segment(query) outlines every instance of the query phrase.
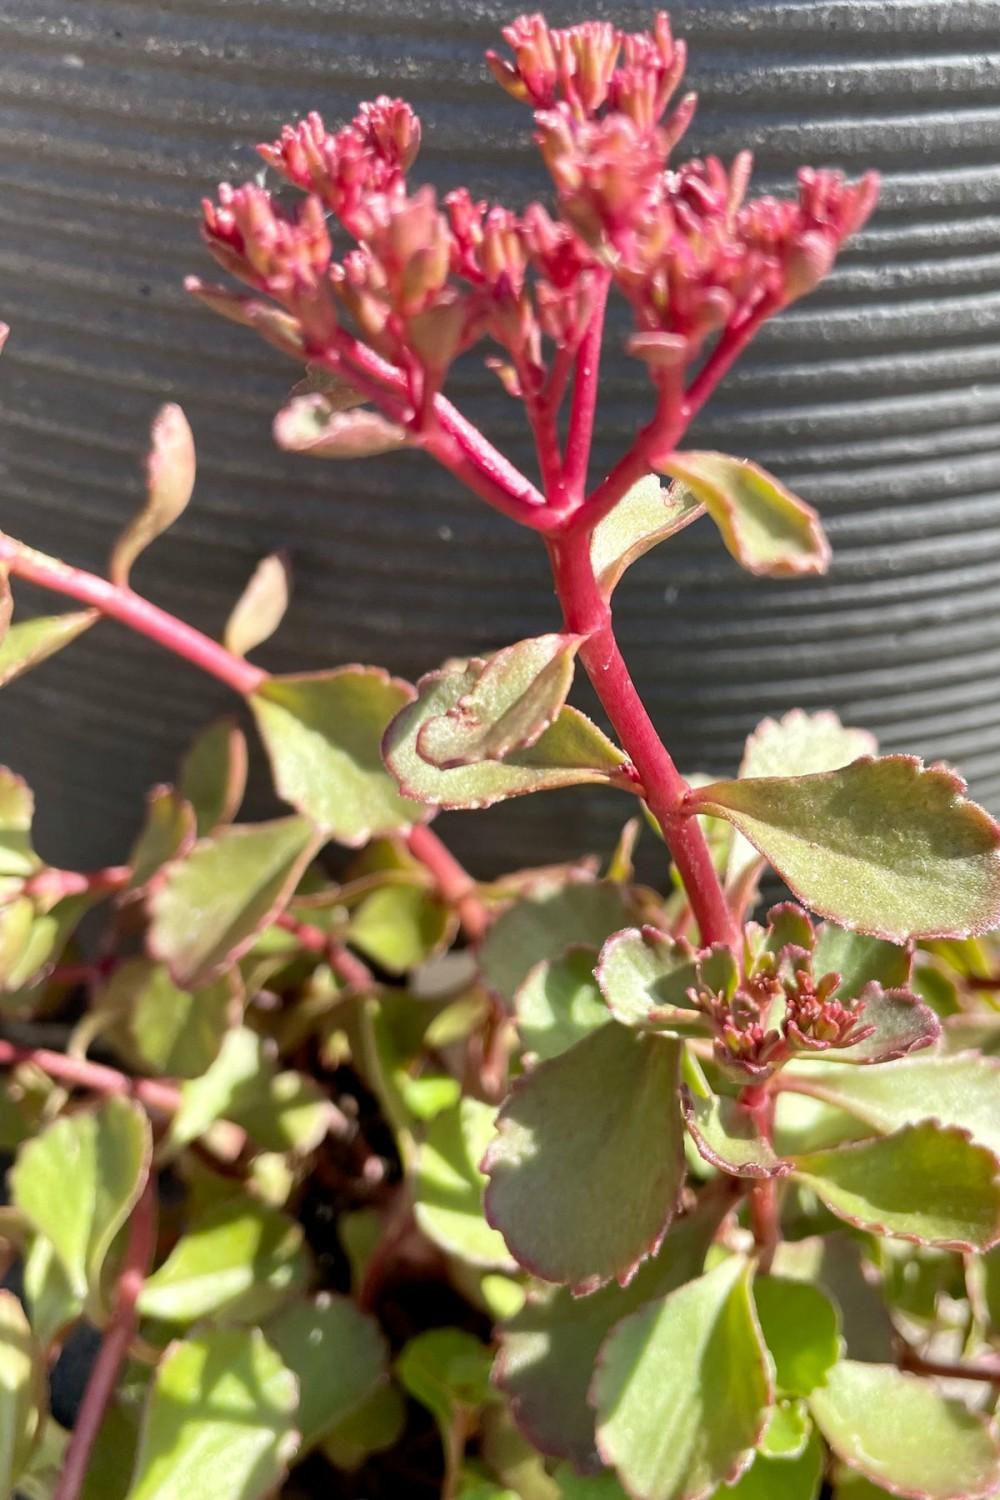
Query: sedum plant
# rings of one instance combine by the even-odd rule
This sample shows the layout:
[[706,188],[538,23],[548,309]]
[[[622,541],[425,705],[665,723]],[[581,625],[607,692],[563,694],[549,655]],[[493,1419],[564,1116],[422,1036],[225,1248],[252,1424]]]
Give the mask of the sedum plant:
[[[689,448],[687,426],[763,323],[815,286],[874,207],[877,181],[803,169],[795,199],[749,198],[750,159],[673,162],[695,102],[677,94],[686,55],[661,14],[648,34],[624,35],[605,22],[552,31],[538,15],[513,22],[492,73],[531,116],[554,192],[522,213],[410,185],[420,123],[404,103],[379,97],[338,132],[312,114],[261,150],[269,171],[306,195],[227,185],[203,213],[207,247],[248,291],[194,280],[192,292],[305,367],[273,430],[280,446],[329,460],[418,448],[547,548],[562,617],[548,634],[435,668],[414,687],[369,664],[277,677],[247,659],[281,624],[290,582],[282,557],[264,559],[215,642],[133,591],[131,567],[192,498],[195,446],[182,411],[168,405],[153,422],[145,507],[114,545],[105,579],[2,537],[5,684],[110,617],[226,683],[239,711],[199,734],[171,784],[154,787],[122,865],[83,873],[50,866],[32,844],[32,792],[15,771],[0,771],[0,1136],[11,1163],[0,1229],[9,1281],[0,1295],[0,1489],[31,1500],[260,1500],[267,1496],[442,1496],[446,1500],[878,1500],[982,1500],[1000,1493],[1000,1095],[998,1089],[1000,830],[951,769],[889,754],[828,712],[763,721],[731,778],[682,777],[635,689],[613,633],[612,598],[631,562],[705,514],[740,565],[769,578],[822,572],[830,553],[817,513],[749,459]],[[618,790],[626,819],[616,848],[477,881],[431,828],[435,814],[587,782]],[[612,292],[631,310],[627,352],[648,371],[650,414],[607,475],[590,474],[606,301]],[[518,472],[444,395],[452,363],[480,346],[535,437],[537,476]],[[267,755],[285,815],[239,822],[249,755]],[[80,610],[11,620],[10,578],[75,599]],[[604,708],[603,728],[567,702],[581,668]],[[655,888],[635,877],[638,838],[660,854]],[[84,946],[75,929],[96,910],[98,939]],[[90,1351],[77,1400],[65,1387]],[[761,900],[776,875],[790,898]]]

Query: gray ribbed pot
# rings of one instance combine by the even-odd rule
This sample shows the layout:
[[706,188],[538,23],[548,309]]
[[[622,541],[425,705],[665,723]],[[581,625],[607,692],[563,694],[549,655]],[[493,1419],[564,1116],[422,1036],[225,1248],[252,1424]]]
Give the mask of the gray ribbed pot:
[[[255,172],[252,144],[313,105],[334,122],[375,91],[404,92],[425,118],[424,175],[519,202],[542,184],[526,136],[527,116],[486,80],[480,57],[511,10],[486,0],[6,0],[0,18],[0,312],[16,330],[0,365],[0,527],[95,568],[139,494],[137,459],[153,409],[168,397],[184,404],[197,436],[202,466],[195,504],[136,569],[136,586],[209,631],[217,631],[259,555],[282,545],[293,553],[295,607],[261,662],[281,671],[362,659],[412,676],[453,654],[493,647],[551,627],[557,614],[537,541],[461,495],[449,479],[415,456],[343,467],[286,458],[271,447],[268,424],[293,375],[280,357],[185,301],[182,274],[209,269],[196,234],[196,201],[220,179]],[[698,442],[754,456],[822,508],[837,557],[827,581],[765,585],[740,575],[702,523],[639,565],[616,597],[623,641],[645,695],[683,766],[732,771],[745,733],[764,712],[829,705],[878,732],[884,745],[957,761],[983,799],[1000,804],[1000,337],[1000,115],[996,0],[803,0],[793,4],[720,1],[674,6],[675,29],[691,42],[690,78],[703,97],[691,147],[729,154],[751,144],[763,186],[789,185],[798,162],[882,168],[886,186],[878,215],[822,291],[771,326],[710,407]],[[53,860],[94,864],[120,857],[149,782],[168,777],[193,727],[226,704],[225,691],[110,624],[1,695],[0,753],[37,787],[42,850]],[[479,869],[607,843],[624,804],[574,791],[450,818],[447,832]],[[595,469],[622,448],[648,406],[636,363],[608,357]],[[516,457],[528,458],[516,411],[477,365],[456,382],[458,400]],[[638,28],[649,19],[645,6],[549,4],[555,22],[597,13]]]

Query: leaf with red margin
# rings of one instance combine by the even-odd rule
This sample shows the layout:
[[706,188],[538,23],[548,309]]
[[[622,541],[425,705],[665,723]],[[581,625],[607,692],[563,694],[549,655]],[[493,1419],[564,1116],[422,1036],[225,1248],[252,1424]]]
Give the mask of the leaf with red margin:
[[213,722],[200,732],[183,757],[178,771],[178,790],[195,808],[198,837],[208,836],[220,825],[231,822],[239,811],[246,788],[248,757],[246,738],[232,717],[223,717]]
[[531,748],[512,753],[503,761],[491,761],[444,770],[430,764],[419,752],[418,740],[427,721],[444,716],[475,688],[485,664],[481,659],[453,661],[418,681],[416,701],[403,708],[389,726],[382,745],[385,762],[404,795],[434,806],[457,809],[483,809],[506,799],[548,789],[588,783],[603,783],[636,792],[639,786],[625,756],[587,717],[567,704]]
[[934,1044],[941,1036],[940,1022],[932,1009],[907,990],[883,990],[879,984],[873,982],[860,993],[865,1007],[860,1023],[875,1027],[871,1035],[847,1048],[838,1048],[825,1054],[800,1053],[803,1060],[816,1055],[834,1057],[837,1062],[868,1065],[897,1060]]
[[830,1371],[826,1384],[809,1396],[810,1409],[824,1437],[840,1460],[892,1494],[915,1500],[983,1500],[996,1495],[1000,1486],[1000,1452],[985,1417],[942,1395],[930,1381],[891,1366],[842,1361]]
[[595,976],[612,1015],[623,1025],[685,1035],[710,1029],[703,1014],[691,1002],[687,994],[692,988],[734,994],[740,975],[731,950],[720,944],[699,953],[683,939],[675,940],[650,925],[642,929],[630,928],[612,934],[603,945]]
[[591,561],[596,580],[604,598],[608,600],[628,567],[655,546],[681,530],[703,514],[704,507],[689,490],[680,485],[664,487],[656,475],[646,475],[630,488],[609,513],[598,522],[591,537]]
[[816,511],[753,462],[716,452],[675,452],[657,466],[684,486],[702,503],[718,528],[728,551],[742,567],[753,574],[780,577],[824,573],[829,565],[831,550]]
[[141,892],[167,862],[184,856],[192,849],[196,838],[196,820],[193,808],[174,787],[164,784],[152,788],[147,797],[147,808],[145,822],[130,852],[128,862],[132,870],[127,891],[133,894]]
[[683,1064],[684,1083],[681,1090],[681,1106],[687,1128],[701,1156],[712,1165],[733,1176],[756,1179],[786,1176],[792,1169],[791,1163],[780,1158],[769,1141],[760,1135],[751,1115],[737,1100],[716,1095],[710,1088],[700,1067],[692,1056],[686,1055]]
[[600,1453],[635,1500],[701,1500],[718,1486],[734,1481],[744,1472],[767,1425],[774,1394],[770,1364],[751,1295],[751,1265],[734,1255],[706,1274],[625,1319],[613,1331],[602,1348],[591,1396],[597,1411],[597,1436]]
[[691,790],[685,800],[685,811],[725,817],[767,858],[798,898],[820,914],[858,931],[902,943],[912,938],[964,935],[1000,926],[1000,828],[984,809],[964,798],[965,783],[956,774],[940,766],[926,767],[913,756],[889,756],[878,759],[861,759],[837,770],[801,776],[726,781]]
[[520,1264],[543,1279],[566,1284],[581,1296],[614,1279],[626,1285],[644,1259],[656,1252],[672,1220],[683,1180],[683,1132],[678,1101],[680,1045],[670,1039],[638,1034],[610,1022],[558,1056],[541,1063],[517,1080],[497,1118],[498,1134],[487,1151],[482,1168],[490,1180],[484,1198],[485,1215]]
[[958,1251],[986,1250],[1000,1239],[1000,1163],[990,1150],[973,1142],[967,1131],[926,1120],[882,1137],[804,1154],[791,1158],[795,1176],[809,1186],[835,1215],[849,1223],[877,1234]]

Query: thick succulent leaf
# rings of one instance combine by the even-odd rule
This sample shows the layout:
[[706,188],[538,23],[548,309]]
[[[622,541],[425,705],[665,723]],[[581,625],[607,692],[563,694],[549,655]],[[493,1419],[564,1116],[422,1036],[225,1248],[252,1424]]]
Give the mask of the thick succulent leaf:
[[433,1121],[417,1155],[415,1191],[415,1217],[421,1230],[446,1252],[474,1266],[517,1269],[501,1235],[487,1224],[483,1215],[483,1196],[486,1180],[479,1166],[494,1133],[496,1109],[473,1098],[464,1098],[454,1107],[441,1112]]
[[820,914],[866,933],[902,943],[915,936],[951,936],[986,930],[1000,923],[1000,829],[984,810],[963,798],[964,783],[944,767],[927,768],[910,756],[889,756],[878,760],[862,759],[837,770],[803,776],[726,781],[691,791],[685,804],[690,812],[715,814],[730,821],[770,862],[801,900]]
[[542,960],[531,969],[516,993],[517,1025],[525,1050],[538,1061],[559,1055],[608,1021],[608,1011],[594,977],[598,951],[591,947],[574,947],[559,958]]
[[927,1120],[883,1137],[801,1155],[793,1159],[796,1175],[814,1190],[831,1211],[848,1222],[877,1233],[958,1250],[984,1250],[1000,1239],[1000,1163],[989,1150],[972,1142],[966,1132]]
[[591,539],[591,563],[602,595],[607,600],[630,565],[659,543],[682,529],[704,513],[704,505],[682,484],[665,488],[656,475],[651,474],[638,481],[595,527]]
[[823,1446],[814,1434],[806,1442],[802,1451],[793,1457],[774,1457],[759,1451],[749,1468],[732,1487],[726,1486],[717,1491],[712,1500],[817,1500],[821,1490],[824,1461]]
[[838,1313],[831,1299],[819,1288],[802,1281],[762,1274],[754,1282],[754,1300],[764,1339],[774,1363],[776,1387],[781,1395],[806,1397],[818,1386],[824,1383],[828,1373],[843,1352]]
[[15,622],[0,642],[0,688],[20,676],[68,645],[91,626],[100,617],[95,610],[48,615]]
[[684,1058],[684,1085],[681,1092],[681,1104],[686,1126],[701,1156],[713,1166],[734,1176],[757,1179],[782,1176],[791,1171],[791,1164],[778,1156],[770,1142],[760,1136],[751,1114],[737,1100],[716,1095],[709,1086],[701,1070],[691,1058]]
[[301,1227],[283,1213],[241,1195],[214,1205],[186,1229],[165,1260],[145,1282],[139,1300],[140,1315],[173,1324],[187,1324],[203,1317],[224,1318],[228,1321],[258,1321],[308,1283],[311,1266]]
[[280,913],[322,840],[306,818],[291,817],[260,824],[229,826],[196,844],[189,854],[166,869],[163,882],[150,899],[149,952],[168,967],[175,982],[182,988],[199,988],[217,978],[249,949],[258,933]]
[[604,940],[628,922],[631,913],[623,887],[607,881],[574,881],[515,902],[493,922],[479,950],[480,971],[485,984],[510,1007],[514,1006],[519,989],[538,962],[559,958],[574,946],[600,947]]
[[145,821],[129,853],[128,864],[133,868],[128,888],[134,892],[143,890],[164,865],[189,853],[196,839],[196,822],[193,807],[170,785],[159,785],[148,793]]
[[805,1401],[800,1398],[786,1399],[778,1401],[773,1409],[767,1428],[758,1446],[758,1454],[765,1455],[770,1458],[794,1458],[800,1456],[810,1442],[813,1426]]
[[223,643],[232,654],[244,657],[269,639],[281,624],[290,602],[290,572],[287,557],[281,553],[273,553],[263,558],[258,564],[228,618],[223,635]]
[[360,1408],[387,1380],[387,1345],[377,1323],[347,1298],[322,1292],[316,1298],[294,1302],[269,1321],[265,1336],[298,1380],[300,1400],[295,1422],[300,1434],[300,1452],[304,1452]]
[[354,848],[379,835],[406,828],[426,818],[427,810],[402,797],[381,761],[381,744],[388,725],[414,695],[409,685],[374,667],[348,666],[324,673],[269,678],[249,699],[267,749],[278,794],[337,841]]
[[518,1426],[541,1452],[570,1460],[578,1470],[592,1472],[600,1466],[595,1439],[595,1414],[587,1398],[600,1348],[612,1328],[643,1305],[663,1297],[700,1274],[720,1216],[703,1207],[673,1224],[656,1256],[643,1264],[627,1288],[612,1284],[581,1300],[564,1288],[549,1287],[535,1292],[500,1333],[501,1347],[493,1376],[510,1401]]
[[862,1258],[862,1241],[850,1231],[840,1230],[795,1241],[782,1240],[775,1253],[773,1271],[776,1276],[803,1281],[824,1291],[838,1308],[848,1357],[879,1363],[892,1359],[894,1352],[894,1334],[880,1289],[869,1281]]
[[750,1287],[751,1268],[739,1257],[731,1257],[703,1276],[623,1320],[604,1344],[591,1395],[597,1411],[598,1448],[607,1463],[615,1469],[629,1493],[641,1500],[700,1500],[717,1486],[735,1480],[747,1466],[766,1425],[773,1397],[768,1359],[754,1311]]
[[561,1464],[556,1470],[553,1476],[557,1486],[558,1500],[627,1500],[627,1494],[614,1475],[609,1472],[592,1475],[578,1474],[567,1464]]
[[426,720],[416,739],[417,754],[442,771],[489,761],[504,761],[511,753],[531,748],[558,717],[572,684],[576,654],[584,637],[570,634],[550,634],[517,642],[486,659],[473,685],[445,714]]
[[41,1422],[46,1382],[45,1364],[21,1304],[11,1291],[0,1289],[0,1494],[11,1495],[16,1490],[15,1482],[26,1466]]
[[713,452],[681,452],[673,454],[659,466],[688,489],[716,523],[728,551],[742,567],[753,574],[782,577],[826,572],[830,559],[830,548],[815,510],[790,492],[772,476],[748,460]]
[[896,1495],[918,1500],[985,1500],[1000,1488],[1000,1452],[984,1418],[957,1401],[944,1398],[931,1382],[889,1366],[843,1361],[830,1371],[826,1385],[813,1392],[809,1402],[815,1420],[837,1457],[852,1469]]
[[489,1350],[467,1331],[453,1327],[438,1327],[419,1334],[408,1341],[396,1361],[395,1372],[402,1386],[434,1416],[445,1444],[448,1445],[456,1418],[473,1416],[492,1398],[489,1382],[491,1359]]
[[430,764],[420,753],[419,740],[426,723],[446,715],[475,688],[485,663],[480,659],[452,662],[418,681],[416,701],[403,708],[388,728],[383,745],[385,761],[405,796],[436,806],[470,809],[483,808],[511,797],[549,789],[592,782],[616,785],[635,791],[635,783],[628,775],[626,757],[582,713],[569,706],[563,707],[555,721],[530,748],[513,752],[503,762],[491,761],[444,770]]
[[799,776],[837,769],[863,757],[876,756],[878,747],[874,736],[866,730],[843,725],[836,713],[826,710],[809,713],[796,707],[778,719],[764,718],[747,738],[739,771],[740,778]]
[[146,502],[116,542],[109,562],[109,575],[113,583],[127,586],[131,567],[140,554],[182,514],[191,498],[196,474],[196,456],[192,433],[182,408],[172,403],[162,407],[154,418],[146,467]]
[[231,822],[239,810],[245,792],[248,760],[246,738],[233,719],[224,717],[215,721],[199,734],[182,760],[178,777],[178,790],[195,810],[198,837],[205,837],[222,824]]
[[115,1044],[140,1071],[171,1077],[194,1078],[204,1073],[217,1056],[224,1037],[239,1015],[239,993],[231,974],[198,991],[181,990],[174,984],[165,966],[143,958],[127,959],[111,976],[95,1000],[100,1010],[119,1022],[114,1038]]
[[638,1035],[610,1021],[566,1052],[539,1065],[517,1081],[497,1120],[499,1133],[482,1164],[490,1180],[485,1197],[486,1217],[502,1234],[518,1263],[544,1279],[564,1283],[583,1294],[614,1278],[626,1284],[644,1258],[655,1253],[672,1218],[683,1179],[683,1137],[678,1100],[680,1045],[666,1038]]
[[298,1392],[296,1379],[258,1329],[214,1329],[170,1346],[159,1364],[147,1400],[135,1470],[128,1500],[193,1500],[197,1497],[231,1497],[235,1500],[262,1500],[274,1491],[297,1448],[296,1419]]
[[634,928],[615,933],[602,948],[596,977],[610,1011],[621,1024],[654,1029],[683,1036],[706,1030],[705,1019],[688,998],[688,990],[703,986],[732,994],[739,976],[729,949],[719,948],[699,956],[684,939],[675,940],[649,926],[641,931]]
[[841,1108],[873,1131],[887,1134],[909,1124],[929,1119],[968,1130],[974,1139],[1000,1157],[1000,1112],[996,1106],[1000,1093],[1000,1059],[964,1054],[955,1056],[906,1058],[877,1068],[860,1070],[823,1062],[789,1070],[781,1075],[785,1084]]
[[849,1047],[836,1049],[836,1057],[839,1062],[859,1064],[878,1064],[901,1058],[932,1045],[941,1038],[941,1025],[934,1011],[907,990],[884,990],[874,982],[861,993],[865,1003],[863,1022],[875,1028],[871,1035]]
[[447,946],[455,931],[455,918],[451,907],[421,884],[387,884],[373,891],[352,912],[347,934],[352,945],[390,974],[402,975],[416,968]]
[[877,984],[888,990],[906,988],[910,982],[912,963],[912,948],[843,928],[831,922],[818,925],[813,952],[813,969],[817,976],[835,972],[841,974],[841,982],[834,993],[836,998],[847,999],[858,996],[870,984]]
[[24,1292],[34,1333],[40,1345],[48,1349],[58,1334],[79,1318],[83,1310],[83,1297],[74,1293],[67,1273],[51,1241],[42,1234],[34,1236],[24,1260]]
[[350,459],[378,455],[403,446],[406,441],[406,430],[376,412],[367,409],[333,410],[328,400],[319,392],[294,397],[275,417],[272,430],[277,445],[284,450],[327,459]]
[[151,1129],[145,1112],[126,1098],[110,1097],[97,1108],[60,1117],[20,1149],[10,1176],[11,1199],[30,1224],[53,1244],[74,1294],[82,1298],[99,1290],[101,1270],[114,1239],[140,1196],[148,1173],[152,1150]]
[[5,767],[0,767],[0,878],[9,877],[15,879],[26,878],[37,871],[41,863],[31,844],[31,830],[34,813],[34,799],[31,789],[23,779]]
[[321,1446],[325,1457],[339,1470],[353,1473],[373,1454],[395,1447],[405,1428],[407,1415],[405,1402],[397,1386],[391,1384],[381,1386],[355,1410],[332,1426],[324,1435]]

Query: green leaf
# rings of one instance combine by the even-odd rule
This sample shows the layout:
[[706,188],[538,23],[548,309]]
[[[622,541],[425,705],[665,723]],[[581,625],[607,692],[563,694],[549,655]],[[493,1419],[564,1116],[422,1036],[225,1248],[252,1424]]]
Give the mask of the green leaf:
[[473,1098],[462,1099],[457,1105],[437,1115],[417,1153],[415,1193],[415,1218],[420,1228],[438,1247],[472,1265],[508,1269],[517,1268],[500,1234],[486,1223],[483,1212],[483,1192],[486,1180],[478,1166],[494,1134],[496,1109]]
[[617,504],[595,527],[591,539],[591,560],[597,583],[604,598],[608,600],[627,568],[656,545],[687,526],[704,512],[704,507],[690,491],[679,485],[665,488],[655,475],[648,475],[631,487]]
[[400,1438],[406,1426],[406,1406],[396,1385],[382,1385],[354,1411],[340,1421],[325,1434],[321,1444],[323,1453],[336,1468],[348,1472],[356,1471],[370,1455],[392,1448]]
[[195,1221],[177,1242],[164,1263],[146,1280],[139,1298],[139,1314],[166,1322],[185,1324],[206,1316],[241,1321],[258,1321],[308,1282],[311,1264],[300,1225],[282,1213],[242,1196],[216,1204]]
[[218,1329],[170,1346],[157,1368],[146,1409],[129,1500],[262,1500],[274,1491],[297,1447],[295,1424],[298,1395],[296,1380],[258,1330]]
[[195,810],[198,837],[203,838],[214,832],[217,827],[234,819],[241,805],[246,785],[248,757],[246,738],[232,718],[219,718],[200,733],[182,760],[178,776],[178,791]]
[[305,818],[291,817],[261,824],[231,826],[196,844],[191,853],[165,870],[163,883],[150,898],[149,948],[153,957],[166,963],[176,984],[183,988],[199,988],[217,978],[249,949],[258,933],[281,912],[322,840]]
[[795,775],[799,776],[841,768],[860,758],[877,755],[878,745],[873,735],[865,729],[844,726],[836,714],[827,710],[810,713],[796,707],[776,720],[769,717],[761,721],[747,739],[739,772],[741,779]]
[[484,808],[511,797],[565,786],[589,783],[612,784],[634,792],[636,783],[628,775],[626,757],[579,710],[564,705],[556,720],[529,749],[514,751],[502,762],[491,761],[443,770],[423,759],[417,744],[426,723],[446,715],[476,687],[485,664],[481,659],[452,662],[418,681],[416,700],[403,708],[389,726],[384,742],[385,762],[404,795],[435,806],[471,809]]
[[381,759],[381,741],[394,717],[413,699],[413,688],[377,668],[349,666],[318,674],[269,678],[249,699],[269,756],[278,794],[338,842],[356,848],[375,836],[408,827],[427,818],[426,809],[400,796]]
[[850,1231],[837,1231],[796,1241],[783,1240],[776,1249],[773,1268],[775,1275],[807,1282],[820,1288],[831,1298],[838,1310],[849,1357],[877,1363],[893,1358],[894,1335],[881,1291],[868,1280],[862,1260],[860,1239]]
[[685,1082],[681,1092],[681,1106],[687,1128],[701,1156],[718,1169],[738,1177],[759,1179],[784,1176],[791,1171],[791,1164],[780,1158],[769,1141],[761,1136],[750,1113],[736,1100],[716,1095],[708,1085],[701,1070],[690,1057],[685,1057],[683,1067]]
[[96,611],[88,610],[49,616],[40,616],[14,623],[0,643],[0,687],[4,686],[67,646],[100,618]]
[[31,789],[23,779],[5,767],[0,767],[0,877],[25,878],[35,873],[42,864],[31,845],[31,830],[34,812],[34,799]]
[[387,1345],[377,1323],[344,1297],[322,1292],[317,1298],[294,1302],[267,1323],[266,1337],[298,1380],[300,1399],[296,1421],[301,1437],[300,1452],[310,1450],[327,1432],[353,1415],[384,1385],[387,1377]]
[[818,977],[835,971],[841,975],[841,981],[834,994],[839,1000],[857,997],[870,984],[876,983],[886,990],[901,989],[909,985],[912,966],[912,952],[910,948],[842,928],[828,921],[817,928],[813,956],[813,971]]
[[642,1265],[627,1289],[612,1283],[586,1299],[575,1298],[566,1288],[536,1288],[521,1311],[500,1331],[501,1347],[494,1373],[496,1381],[509,1399],[517,1423],[531,1442],[545,1453],[571,1460],[577,1469],[590,1472],[600,1465],[595,1446],[595,1416],[587,1397],[600,1348],[612,1328],[644,1304],[663,1297],[700,1274],[721,1214],[705,1206],[674,1223],[656,1256]]
[[480,970],[485,984],[511,1008],[515,1004],[518,991],[536,964],[547,959],[557,959],[574,946],[598,947],[629,920],[630,909],[621,887],[611,882],[574,881],[518,901],[501,914],[490,927],[479,949]]
[[1000,1238],[1000,1163],[987,1149],[972,1142],[964,1131],[927,1120],[886,1136],[795,1157],[795,1172],[839,1218],[873,1232],[959,1250],[984,1250]]
[[80,1316],[83,1310],[83,1298],[74,1293],[66,1271],[52,1243],[46,1236],[39,1234],[34,1237],[24,1260],[24,1291],[35,1335],[41,1345],[47,1348],[59,1334]]
[[516,1004],[518,1030],[525,1050],[539,1061],[559,1055],[596,1029],[607,1024],[610,1015],[593,976],[598,953],[593,947],[574,947],[557,959],[544,959],[533,967],[517,991]]
[[114,1239],[137,1201],[148,1174],[152,1148],[151,1131],[145,1111],[125,1098],[110,1097],[95,1109],[60,1117],[20,1149],[10,1175],[11,1199],[37,1231],[52,1241],[75,1295],[81,1298],[98,1291],[103,1264]]
[[567,1464],[562,1464],[555,1472],[554,1477],[559,1486],[560,1500],[627,1500],[626,1493],[613,1474],[607,1472],[597,1475],[581,1475],[574,1472]]
[[117,540],[110,557],[109,574],[113,584],[127,586],[132,565],[142,552],[184,512],[192,494],[196,475],[196,457],[193,437],[185,415],[178,405],[171,403],[160,408],[152,424],[151,442],[146,465],[146,500],[144,506]]
[[813,1426],[805,1401],[800,1399],[779,1401],[774,1407],[765,1433],[758,1447],[758,1453],[771,1458],[798,1458],[809,1444]]
[[472,686],[445,714],[426,720],[416,739],[417,754],[442,771],[489,761],[504,761],[511,753],[531,748],[557,719],[573,681],[575,657],[585,638],[579,635],[551,634],[521,641],[496,653],[485,660]]
[[[16,1009],[20,990],[29,1005],[38,997],[32,995],[29,987],[39,980],[48,966],[56,961],[85,913],[102,897],[90,891],[60,899],[47,911],[39,913],[27,897],[0,911],[0,986],[11,995],[10,1007]],[[8,925],[13,917],[16,930],[13,934]],[[27,907],[31,907],[31,920],[27,921]]]
[[455,1416],[476,1414],[491,1398],[489,1379],[491,1362],[490,1351],[470,1334],[458,1328],[442,1327],[419,1334],[406,1344],[396,1362],[396,1375],[405,1390],[431,1412],[437,1422],[447,1452]]
[[287,557],[280,552],[265,557],[260,561],[229,616],[223,634],[223,645],[233,654],[243,657],[268,640],[278,628],[287,610],[290,598],[290,573]]
[[0,1289],[0,1493],[6,1496],[13,1494],[16,1480],[27,1464],[40,1424],[46,1386],[45,1365],[20,1302],[10,1291]]
[[875,1131],[886,1134],[931,1117],[943,1125],[963,1128],[1000,1159],[1000,1111],[996,1110],[1000,1089],[1000,1060],[967,1054],[955,1056],[908,1058],[865,1070],[825,1063],[810,1063],[807,1067],[790,1069],[781,1074],[784,1084],[839,1107]]
[[328,399],[318,392],[294,397],[274,418],[273,431],[277,446],[285,450],[325,459],[351,459],[382,454],[403,446],[407,439],[406,430],[376,412],[369,410],[332,410]]
[[196,837],[196,822],[193,808],[170,785],[160,785],[152,789],[148,796],[145,822],[129,854],[128,863],[133,869],[128,888],[132,891],[142,891],[165,864],[190,852]]
[[98,1008],[122,1019],[122,1036],[119,1045],[138,1069],[170,1077],[193,1078],[205,1073],[217,1056],[225,1034],[239,1016],[239,995],[230,975],[200,990],[186,991],[175,986],[166,967],[143,958],[126,960],[112,975],[96,998]]
[[888,1366],[842,1361],[831,1370],[826,1386],[813,1392],[809,1402],[815,1421],[838,1458],[868,1479],[912,1500],[971,1500],[994,1495],[1000,1483],[1000,1453],[984,1418],[940,1394],[931,1382]]
[[713,519],[729,552],[741,566],[753,574],[780,577],[825,573],[830,561],[830,548],[815,510],[752,462],[713,452],[673,453],[658,466],[687,488]]
[[593,1387],[599,1449],[605,1461],[615,1469],[630,1494],[641,1500],[696,1500],[717,1485],[735,1480],[746,1467],[765,1428],[772,1400],[770,1372],[750,1293],[750,1268],[740,1257],[731,1257],[703,1276],[626,1318],[611,1334],[603,1348]]
[[627,1283],[643,1259],[657,1251],[673,1215],[683,1178],[683,1137],[678,1100],[680,1046],[657,1036],[637,1035],[611,1021],[561,1055],[540,1064],[517,1081],[497,1119],[499,1132],[482,1164],[490,1180],[485,1197],[486,1219],[501,1232],[516,1261],[543,1279],[566,1283],[581,1295],[614,1278]]
[[350,943],[390,974],[402,975],[442,950],[454,935],[455,926],[451,908],[431,892],[419,885],[385,885],[368,895],[353,912],[347,932]]
[[965,783],[943,767],[926,768],[912,757],[891,756],[876,760],[863,759],[841,769],[804,776],[719,782],[689,792],[685,807],[692,813],[708,813],[728,819],[770,862],[799,898],[820,914],[879,937],[901,942],[916,936],[946,936],[986,930],[1000,923],[1000,830],[986,812],[961,796]]
[[819,1288],[802,1281],[762,1275],[754,1282],[754,1300],[763,1336],[774,1363],[776,1386],[779,1393],[790,1396],[807,1396],[826,1379],[828,1372],[843,1353],[837,1309]]
[[[879,1064],[898,1059],[936,1043],[941,1038],[941,1026],[934,1012],[908,990],[884,991],[878,983],[872,983],[861,994],[864,1004],[863,1023],[874,1027],[872,1034],[848,1047],[837,1049],[836,1056],[839,1062],[863,1065]],[[815,1057],[822,1054],[804,1052],[803,1057]]]
[[692,1004],[686,993],[692,988],[734,993],[739,975],[731,951],[721,946],[698,955],[685,940],[674,940],[650,926],[640,931],[634,927],[612,935],[602,949],[596,977],[610,1011],[621,1024],[682,1035],[708,1030],[703,1015]]
[[821,1444],[814,1435],[806,1444],[800,1454],[792,1458],[769,1456],[758,1452],[750,1467],[732,1487],[725,1487],[716,1492],[712,1500],[817,1500],[821,1490],[824,1456]]

